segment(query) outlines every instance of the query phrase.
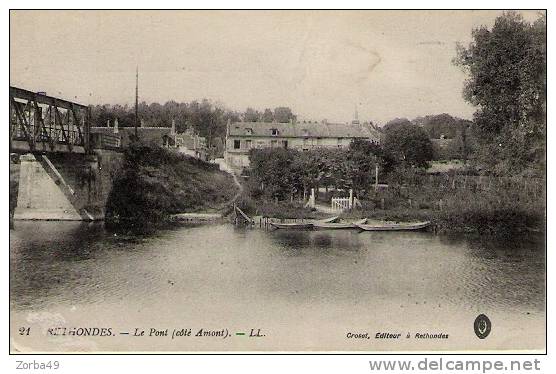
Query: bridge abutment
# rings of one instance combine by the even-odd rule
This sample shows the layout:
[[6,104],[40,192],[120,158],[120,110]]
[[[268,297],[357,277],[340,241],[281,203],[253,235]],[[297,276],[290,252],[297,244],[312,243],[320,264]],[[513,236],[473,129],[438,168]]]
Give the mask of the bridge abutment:
[[17,201],[13,216],[13,220],[83,220],[88,221],[104,219],[106,202],[112,187],[113,179],[120,169],[123,156],[120,152],[98,150],[88,156],[83,154],[53,153],[48,155],[31,153],[20,156],[18,192]]
[[60,184],[65,182],[62,180],[57,180],[53,179],[44,167],[42,162],[33,154],[20,155],[20,166],[17,205],[14,212],[14,220],[82,220],[82,217],[61,189]]

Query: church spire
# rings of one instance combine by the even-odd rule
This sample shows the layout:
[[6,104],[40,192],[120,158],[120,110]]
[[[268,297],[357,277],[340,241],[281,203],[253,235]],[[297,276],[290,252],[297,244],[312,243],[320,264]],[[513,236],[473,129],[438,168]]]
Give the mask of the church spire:
[[355,104],[354,117],[352,121],[352,124],[359,124],[358,111],[357,104]]

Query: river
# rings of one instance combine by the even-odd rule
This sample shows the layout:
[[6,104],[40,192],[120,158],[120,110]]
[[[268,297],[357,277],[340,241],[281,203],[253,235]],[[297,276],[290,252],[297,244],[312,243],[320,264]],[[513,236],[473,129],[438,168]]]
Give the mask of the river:
[[[123,235],[107,231],[102,225],[73,222],[16,222],[10,232],[10,309],[11,347],[13,351],[83,352],[142,351],[299,351],[490,350],[494,349],[545,350],[545,254],[543,237],[506,241],[439,236],[424,232],[380,233],[349,231],[293,232],[238,228],[228,224],[169,228],[144,236]],[[492,331],[486,339],[477,339],[473,328],[474,318],[483,312],[492,321]],[[376,333],[400,334],[399,338],[376,339]],[[83,328],[97,327],[96,336],[84,336]],[[416,338],[414,334],[444,335],[448,338]],[[201,328],[205,334],[216,336],[196,336]],[[349,334],[368,336],[356,339]],[[223,331],[228,337],[217,336]]]

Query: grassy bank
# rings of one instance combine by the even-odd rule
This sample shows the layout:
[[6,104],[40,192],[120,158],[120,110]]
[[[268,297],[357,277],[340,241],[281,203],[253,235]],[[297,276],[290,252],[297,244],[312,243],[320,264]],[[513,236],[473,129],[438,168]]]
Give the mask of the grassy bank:
[[[450,233],[471,233],[483,235],[493,235],[511,237],[512,235],[534,231],[544,231],[545,217],[545,191],[540,183],[534,189],[530,181],[525,184],[521,181],[490,181],[484,178],[477,184],[470,178],[459,177],[455,180],[442,176],[442,183],[437,183],[429,178],[417,184],[392,184],[386,189],[371,192],[359,198],[362,205],[350,211],[342,213],[342,218],[351,219],[366,218],[401,222],[406,221],[431,220],[437,232]],[[327,215],[304,207],[301,201],[283,201],[279,202],[249,198],[248,192],[241,198],[240,205],[248,214],[261,215],[277,218],[321,218]],[[320,205],[330,205],[330,197],[336,193],[330,190],[328,194],[321,193]],[[340,196],[346,196],[347,192],[336,192]]]
[[304,203],[300,201],[271,201],[260,198],[256,199],[251,198],[245,194],[242,194],[237,201],[237,206],[250,216],[262,216],[283,219],[290,219],[294,218],[299,219],[316,219],[325,217],[327,215],[312,209],[304,206]]
[[394,187],[386,191],[379,191],[362,202],[362,207],[346,214],[355,217],[365,217],[397,221],[426,220],[432,221],[439,232],[454,232],[509,236],[518,233],[533,231],[540,231],[544,230],[545,215],[544,192],[536,190],[517,188],[513,185],[498,185],[483,189],[476,186],[470,188],[459,186],[450,182],[443,186],[424,184],[412,186]]
[[166,149],[138,144],[134,144],[125,151],[124,165],[120,173],[115,177],[114,184],[107,203],[106,219],[108,223],[127,223],[132,225],[155,224],[166,222],[171,214],[187,212],[218,212],[224,210],[229,202],[237,192],[237,188],[230,175],[219,170],[218,165],[212,164]]

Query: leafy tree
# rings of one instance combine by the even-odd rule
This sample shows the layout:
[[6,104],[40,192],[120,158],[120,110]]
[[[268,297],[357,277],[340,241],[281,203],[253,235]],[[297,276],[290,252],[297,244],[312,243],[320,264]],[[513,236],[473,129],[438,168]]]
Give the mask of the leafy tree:
[[262,121],[268,123],[269,123],[273,122],[274,118],[274,114],[273,114],[272,110],[267,108],[262,115]]
[[362,139],[354,139],[349,146],[347,154],[347,161],[349,165],[352,183],[351,183],[356,193],[368,190],[375,181],[376,167],[378,166],[380,175],[384,175],[391,171],[394,165],[393,157],[379,145]]
[[246,122],[256,122],[260,121],[261,116],[260,113],[252,108],[247,108],[244,114],[243,119]]
[[255,178],[259,183],[264,195],[275,200],[285,200],[291,197],[303,188],[299,170],[296,166],[295,162],[299,157],[299,152],[291,149],[275,148],[266,148],[264,149],[251,149],[249,153],[251,173],[251,177]]
[[439,139],[443,137],[445,138],[452,139],[456,138],[463,129],[471,124],[471,121],[464,120],[445,113],[437,115],[430,115],[422,117],[418,117],[411,121],[414,124],[422,127],[427,133],[431,139]]
[[383,130],[386,131],[390,130],[396,127],[404,125],[409,125],[412,123],[406,118],[396,118],[394,119],[389,121],[383,126]]
[[289,107],[276,107],[274,111],[274,120],[277,122],[282,123],[286,123],[291,121],[289,120],[295,120],[295,116],[292,111]]
[[308,151],[304,152],[300,152],[292,165],[292,169],[300,176],[298,178],[302,188],[303,197],[306,198],[311,188],[316,188],[319,184],[324,173],[321,168],[322,156],[320,152],[312,151]]
[[469,75],[464,90],[464,98],[478,108],[474,116],[474,121],[481,134],[481,146],[477,155],[480,162],[494,172],[499,174],[521,172],[529,168],[544,169],[543,164],[545,149],[544,139],[546,128],[545,116],[546,110],[546,17],[542,16],[532,24],[525,21],[517,12],[507,12],[497,18],[491,30],[483,26],[472,30],[473,41],[466,47],[459,45],[454,63],[460,66]]
[[433,157],[433,149],[431,141],[423,129],[410,123],[400,123],[385,130],[384,147],[385,151],[394,156],[395,159],[406,165],[413,167],[427,167],[429,162]]

